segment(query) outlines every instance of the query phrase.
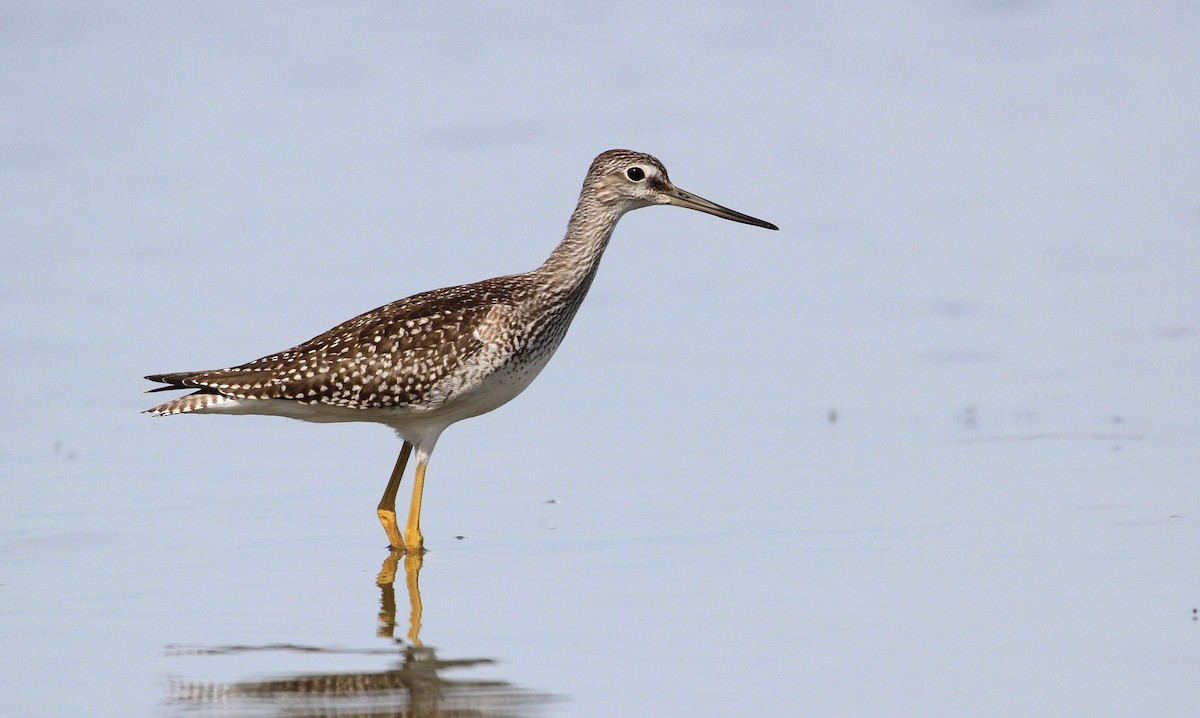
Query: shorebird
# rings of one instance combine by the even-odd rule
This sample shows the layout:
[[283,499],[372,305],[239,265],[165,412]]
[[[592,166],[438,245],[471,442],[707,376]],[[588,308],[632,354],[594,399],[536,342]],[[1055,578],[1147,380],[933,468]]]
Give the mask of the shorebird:
[[[390,426],[404,442],[377,510],[393,551],[424,552],[424,542],[419,523],[427,462],[442,432],[453,423],[494,410],[519,395],[543,369],[563,339],[596,274],[598,265],[620,218],[630,210],[656,205],[673,205],[772,230],[776,225],[729,209],[673,186],[662,163],[650,154],[618,149],[601,153],[590,166],[565,236],[542,265],[531,271],[416,294],[357,316],[299,345],[247,363],[223,369],[149,375],[145,378],[165,385],[150,390],[196,389],[192,393],[146,410],[156,416],[190,413],[274,415],[315,422],[373,422]],[[411,453],[418,459],[404,536],[400,536],[395,509],[396,494]]]

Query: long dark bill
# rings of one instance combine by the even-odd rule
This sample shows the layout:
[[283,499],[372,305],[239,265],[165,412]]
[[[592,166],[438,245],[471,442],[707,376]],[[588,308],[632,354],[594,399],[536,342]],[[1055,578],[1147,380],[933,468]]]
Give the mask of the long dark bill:
[[665,193],[669,199],[669,204],[703,212],[725,219],[773,230],[778,230],[777,226],[773,224],[730,209],[675,187],[673,187]]

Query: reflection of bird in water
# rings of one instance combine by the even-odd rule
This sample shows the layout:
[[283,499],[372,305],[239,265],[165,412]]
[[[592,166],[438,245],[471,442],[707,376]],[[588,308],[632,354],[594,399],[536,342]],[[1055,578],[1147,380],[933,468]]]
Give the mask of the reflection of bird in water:
[[[397,639],[403,657],[400,663],[378,672],[293,674],[275,679],[219,683],[172,679],[170,702],[190,715],[227,715],[268,711],[306,718],[357,716],[402,716],[406,718],[471,716],[475,718],[527,715],[554,701],[549,695],[532,692],[500,680],[447,679],[442,673],[456,670],[461,671],[494,664],[492,659],[480,658],[446,660],[438,658],[433,648],[423,646],[420,640],[421,604],[418,582],[421,556],[406,557],[404,568],[410,606],[408,645]],[[261,646],[231,646],[203,649],[174,649],[173,655],[219,655],[280,652],[328,655],[351,653],[361,655],[395,655],[395,649],[348,650],[282,644]],[[393,585],[381,583],[382,599],[379,635],[391,637],[396,621]],[[396,552],[392,552],[388,560],[395,562]],[[398,569],[394,562],[389,570]]]
[[[772,224],[731,210],[674,187],[660,161],[648,154],[612,149],[599,155],[590,167],[565,236],[547,260],[532,271],[414,295],[358,316],[300,345],[239,366],[224,369],[151,375],[147,378],[165,385],[151,391],[194,388],[196,392],[149,409],[152,414],[209,413],[275,415],[317,422],[378,422],[393,428],[405,441],[377,510],[393,550],[423,551],[419,520],[426,465],[440,434],[452,423],[494,410],[519,394],[536,377],[557,349],[587,292],[618,220],[629,210],[655,205],[674,205],[765,228],[778,229]],[[418,457],[412,496],[404,536],[399,533],[395,511],[396,493],[411,451]]]
[[484,717],[525,715],[553,701],[552,697],[523,690],[505,681],[463,680],[448,679],[439,674],[452,669],[467,669],[493,663],[489,659],[439,660],[431,649],[411,647],[404,650],[403,662],[399,666],[375,673],[305,674],[270,680],[217,684],[173,680],[170,701],[191,715],[220,715],[253,714],[274,708],[287,715],[307,718],[357,716],[403,716],[407,718],[463,716]]

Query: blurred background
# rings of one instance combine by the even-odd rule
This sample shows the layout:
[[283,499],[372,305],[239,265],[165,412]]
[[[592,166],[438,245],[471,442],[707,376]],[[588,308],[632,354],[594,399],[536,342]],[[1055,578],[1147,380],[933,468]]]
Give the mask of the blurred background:
[[[555,4],[0,2],[0,590],[0,713],[6,715],[329,714],[461,711],[479,715],[1195,715],[1200,699],[1200,171],[1200,7],[1193,3],[985,1],[899,3],[680,2]],[[449,429],[430,467],[423,524],[429,552],[419,581],[424,613],[419,639],[388,637],[388,592],[373,582],[388,551],[373,511],[401,442],[380,427],[306,424],[262,417],[146,417],[145,373],[230,366],[295,344],[365,310],[418,291],[536,267],[559,240],[591,158],[612,146],[656,154],[681,188],[781,226],[777,234],[663,207],[622,219],[590,295],[557,357],[524,395],[499,411]],[[413,591],[396,582],[397,637],[411,630]],[[312,687],[379,685],[350,694]]]

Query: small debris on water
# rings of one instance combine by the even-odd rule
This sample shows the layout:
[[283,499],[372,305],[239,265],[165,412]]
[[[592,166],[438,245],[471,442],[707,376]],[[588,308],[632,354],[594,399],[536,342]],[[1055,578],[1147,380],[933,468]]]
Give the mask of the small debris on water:
[[835,408],[831,408],[828,413],[827,416],[828,423],[833,424],[837,423],[838,417],[838,413]]
[[548,504],[557,504],[560,502],[556,499],[551,499],[547,500],[543,503]]
[[68,451],[64,452],[63,442],[60,440],[55,440],[53,444],[53,454],[57,456],[63,455],[66,459],[74,460],[77,454],[73,451]]
[[465,536],[460,535],[456,535],[454,538],[457,540],[464,540],[465,538]]

